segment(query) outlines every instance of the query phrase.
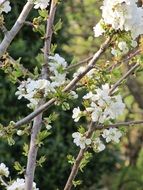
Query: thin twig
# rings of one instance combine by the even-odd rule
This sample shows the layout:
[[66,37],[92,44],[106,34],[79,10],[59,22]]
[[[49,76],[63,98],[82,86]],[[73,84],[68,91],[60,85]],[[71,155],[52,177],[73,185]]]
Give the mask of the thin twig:
[[7,32],[5,36],[0,45],[0,58],[1,58],[3,54],[4,54],[11,43],[12,41],[20,30],[24,23],[27,17],[33,6],[33,4],[32,4],[28,1],[25,5],[22,11],[17,20],[10,31]]
[[107,68],[107,71],[111,72],[112,70],[118,66],[119,66],[123,63],[126,63],[134,57],[140,53],[141,53],[141,50],[139,49],[135,50],[134,50],[128,54],[127,54],[126,58],[125,56],[119,61],[115,64],[110,66],[111,67]]
[[53,24],[56,10],[57,6],[57,5],[56,1],[52,1],[51,6],[49,17],[47,19],[47,25],[45,38],[44,49],[44,58],[45,62],[42,68],[42,78],[43,78],[47,79],[48,77],[48,75],[46,74],[50,73],[49,71],[48,64],[49,60],[48,57],[50,53],[51,43],[53,31]]
[[3,25],[1,25],[0,28],[3,34],[6,35],[8,31],[6,27]]
[[4,1],[0,3],[0,6],[4,4],[7,0],[2,0]]
[[81,61],[76,64],[70,65],[64,70],[67,71],[68,71],[80,66],[86,64],[91,60],[93,56],[91,56]]
[[75,88],[75,86],[88,72],[93,69],[95,64],[99,59],[100,57],[105,51],[110,44],[112,37],[109,37],[101,46],[99,50],[95,53],[93,57],[89,62],[89,63],[83,72],[82,72],[76,77],[64,88],[64,92],[67,92],[73,89],[74,86]]
[[137,63],[132,67],[131,68],[131,69],[120,78],[113,86],[110,91],[110,94],[112,94],[119,85],[131,74],[132,74],[134,70],[140,66],[140,65],[141,64]]
[[98,128],[98,130],[111,127],[112,128],[124,126],[133,126],[139,124],[143,124],[143,120],[136,120],[138,121],[134,121],[122,122],[117,123],[108,125],[99,125],[94,128],[94,130],[97,130]]
[[8,185],[0,175],[0,178],[1,184],[5,186],[6,187],[8,187]]
[[29,21],[25,21],[24,24],[28,26],[34,27],[34,24],[33,23]]

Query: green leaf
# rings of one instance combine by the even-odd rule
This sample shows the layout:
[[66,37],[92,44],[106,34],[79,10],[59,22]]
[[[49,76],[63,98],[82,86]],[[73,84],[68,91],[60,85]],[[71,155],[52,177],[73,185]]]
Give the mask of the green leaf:
[[38,166],[42,167],[44,162],[46,161],[46,157],[45,156],[41,156],[39,160],[37,162],[37,166]]
[[51,54],[55,54],[54,53],[57,47],[57,44],[51,44]]
[[62,22],[60,18],[59,21],[55,24],[54,29],[54,33],[57,34],[57,31],[61,29],[62,27]]
[[48,116],[50,117],[46,117],[43,119],[45,124],[48,125],[46,124],[50,124],[57,119],[58,115],[56,112],[53,112],[53,113]]
[[39,32],[43,37],[45,34],[45,25],[44,24],[40,24],[37,30],[37,32]]
[[27,157],[28,155],[29,148],[28,144],[24,143],[23,150],[22,154]]
[[76,187],[82,184],[82,181],[80,180],[75,180],[77,181],[73,180],[72,182],[74,186],[75,187]]
[[84,134],[86,132],[84,127],[81,125],[80,125],[78,129],[78,132],[82,134]]
[[45,8],[44,10],[38,10],[39,15],[45,19],[49,18],[48,17],[48,12]]
[[43,146],[43,142],[42,141],[46,138],[52,133],[47,131],[48,130],[44,130],[40,132],[39,133],[36,140],[36,143],[40,148],[42,144]]
[[80,169],[83,173],[83,168],[89,163],[91,158],[92,158],[92,153],[89,153],[88,151],[84,153],[84,156],[80,164]]
[[17,172],[18,170],[18,174],[21,174],[25,172],[24,166],[20,166],[22,165],[20,163],[16,161],[15,163],[14,161],[14,167]]
[[70,110],[70,106],[69,103],[65,102],[63,102],[62,107],[62,108],[65,112],[66,110]]
[[12,146],[15,144],[15,141],[12,136],[9,136],[7,139],[9,145]]
[[75,158],[71,155],[67,155],[68,163],[72,164],[72,166],[75,162]]

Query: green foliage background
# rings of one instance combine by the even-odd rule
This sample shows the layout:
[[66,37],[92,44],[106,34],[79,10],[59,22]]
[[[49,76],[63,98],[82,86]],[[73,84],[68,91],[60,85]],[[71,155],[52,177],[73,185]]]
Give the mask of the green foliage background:
[[[95,190],[106,188],[104,189],[115,190],[119,189],[126,190],[143,190],[143,152],[141,142],[139,142],[139,154],[137,154],[135,164],[133,165],[129,163],[130,155],[126,155],[126,150],[128,150],[130,132],[120,145],[116,146],[109,146],[104,152],[97,154],[94,153],[90,163],[86,167],[83,172],[79,173],[77,180],[83,180],[83,183],[76,189],[85,190]],[[71,0],[67,1],[61,1],[56,14],[56,23],[60,18],[63,23],[62,28],[53,39],[53,43],[57,44],[56,52],[60,54],[70,63],[73,59],[77,61],[85,58],[93,54],[98,48],[103,39],[95,39],[93,35],[93,27],[98,21],[100,17],[100,11],[99,7],[101,2],[94,0]],[[69,174],[71,166],[67,161],[67,154],[77,155],[78,148],[72,143],[71,133],[77,130],[77,127],[71,118],[72,110],[64,112],[60,108],[56,108],[56,111],[59,115],[57,120],[53,124],[52,134],[45,141],[45,145],[40,149],[38,157],[46,155],[46,161],[43,165],[43,167],[37,167],[35,179],[38,187],[42,190],[54,190],[58,189],[62,190]],[[38,65],[38,63],[35,58],[40,50],[43,46],[43,42],[39,34],[33,32],[31,27],[25,25],[11,45],[9,49],[9,53],[14,59],[22,58],[21,63],[32,72],[34,67]],[[12,120],[16,121],[20,118],[26,116],[30,111],[26,106],[26,101],[18,101],[15,95],[16,87],[8,80],[6,75],[0,69],[0,122],[6,125]],[[22,154],[22,147],[24,144],[29,142],[29,138],[23,137],[15,137],[16,145],[11,147],[7,145],[7,142],[0,141],[0,162],[4,162],[9,167],[13,177],[16,178],[16,172],[13,166],[14,161],[19,161],[21,165],[26,165],[26,158]],[[26,1],[12,1],[13,10],[5,19],[7,28],[10,29],[18,16],[25,2]],[[129,106],[133,103],[133,109],[136,111],[137,103],[132,95],[125,100]],[[27,20],[31,20],[39,14],[34,9]],[[135,119],[142,116],[130,113],[127,117]],[[45,117],[55,110],[54,107],[45,113]],[[125,94],[129,93],[128,87],[125,87]],[[75,104],[76,106],[80,101],[80,97]],[[82,120],[81,124],[86,124]],[[140,129],[140,134],[143,132]],[[1,33],[1,40],[3,36]],[[136,148],[136,145],[132,148]]]

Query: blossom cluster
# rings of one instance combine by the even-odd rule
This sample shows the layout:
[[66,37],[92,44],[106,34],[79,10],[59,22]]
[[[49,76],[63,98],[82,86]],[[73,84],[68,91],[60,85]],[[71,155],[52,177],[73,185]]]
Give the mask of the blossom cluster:
[[55,91],[54,90],[54,89],[50,82],[47,80],[43,79],[35,80],[29,79],[26,81],[22,81],[21,85],[18,87],[18,91],[14,94],[18,95],[18,99],[21,99],[23,97],[31,102],[30,103],[29,105],[28,103],[28,107],[32,107],[31,108],[36,106],[40,100],[42,98],[47,96],[49,92]]
[[102,123],[115,119],[124,112],[125,105],[122,100],[122,97],[119,95],[110,96],[110,89],[109,84],[105,83],[107,84],[102,85],[102,88],[99,88],[94,91],[96,92],[88,92],[83,98],[84,100],[88,100],[88,102],[89,106],[84,109],[86,110],[82,111],[81,111],[79,107],[73,109],[73,113],[72,117],[76,123],[80,118],[80,117],[84,115],[86,116],[90,116],[92,121],[95,122]]
[[[8,185],[7,185],[6,189],[9,190],[25,190],[25,180],[23,179],[16,178],[18,179],[16,180],[12,183],[11,183]],[[8,177],[10,172],[9,171],[8,167],[5,167],[7,166],[3,163],[1,163],[0,166],[0,181],[2,177]],[[33,182],[33,190],[39,190],[39,188],[36,188],[36,184],[37,183]],[[5,186],[5,183],[4,185],[2,180],[1,182],[3,183],[1,184]]]
[[11,9],[10,2],[7,0],[8,1],[3,0],[0,0],[0,14],[2,14],[2,12],[3,12],[7,13],[11,11]]
[[49,69],[51,73],[50,80],[43,79],[33,80],[29,78],[28,79],[27,81],[22,81],[19,87],[18,86],[18,91],[14,94],[18,95],[18,99],[21,99],[22,97],[26,99],[31,103],[27,106],[34,109],[42,98],[46,98],[50,93],[52,93],[56,92],[56,88],[64,84],[66,80],[66,74],[64,71],[67,65],[67,63],[64,58],[63,58],[57,54],[53,55],[55,56],[49,56]]
[[115,128],[111,128],[107,129],[104,129],[102,133],[101,132],[100,136],[95,138],[96,137],[86,138],[85,134],[82,134],[78,132],[74,132],[72,135],[73,139],[74,138],[73,142],[82,149],[84,149],[88,146],[92,147],[95,152],[100,152],[104,150],[106,146],[105,145],[101,139],[105,139],[106,143],[108,143],[112,141],[116,143],[119,143],[120,141],[121,136],[122,138],[122,134],[119,129]]
[[7,177],[9,176],[9,172],[8,167],[5,167],[7,166],[3,163],[1,163],[0,166],[0,177],[4,176]]
[[[16,178],[18,179],[12,183],[12,184],[7,187],[7,190],[25,190],[25,180],[23,179]],[[39,190],[39,188],[36,188],[36,184],[37,183],[33,182],[33,186],[32,190]]]
[[104,0],[103,5],[101,8],[102,10],[102,19],[94,29],[95,33],[95,36],[98,36],[105,32],[104,31],[103,27],[102,27],[104,23],[107,25],[112,26],[113,29],[117,31],[119,30],[122,31],[127,31],[131,32],[131,35],[133,39],[135,39],[141,34],[143,34],[143,11],[142,7],[138,7],[137,4],[137,0]]
[[49,56],[49,69],[52,73],[53,74],[50,78],[53,82],[53,86],[56,87],[57,87],[65,83],[66,76],[66,72],[64,71],[67,66],[67,63],[64,58],[59,55],[60,54],[56,54],[53,56]]
[[104,130],[102,136],[104,138],[105,138],[107,143],[111,141],[116,142],[114,143],[119,143],[119,139],[121,138],[122,134],[117,128],[110,128],[109,130],[107,129]]
[[[84,116],[90,117],[91,122],[96,122],[101,124],[107,122],[105,121],[109,121],[110,123],[120,115],[122,114],[125,108],[125,104],[123,103],[122,98],[120,95],[110,95],[111,88],[110,87],[108,83],[105,84],[101,86],[103,87],[97,89],[93,92],[88,92],[84,97],[83,95],[83,100],[86,101],[85,106],[85,111],[81,111],[79,107],[73,109],[73,113],[72,117],[76,123],[77,122],[78,122],[81,117]],[[71,135],[74,139],[74,143],[82,149],[83,149],[87,146],[91,146],[96,152],[99,152],[105,149],[105,145],[104,144],[99,136],[95,138],[86,138],[86,135],[78,132],[76,132]],[[101,137],[105,139],[106,143],[108,143],[111,141],[118,143],[120,138],[121,138],[122,134],[117,128],[110,128],[102,131]]]
[[72,136],[74,139],[73,143],[74,142],[78,147],[79,145],[81,149],[85,149],[86,145],[90,145],[91,143],[91,139],[89,138],[87,138],[80,133],[78,132],[74,132],[72,135]]
[[[103,2],[103,6],[101,6],[102,12],[102,18],[97,25],[93,28],[94,30],[95,37],[97,37],[105,33],[111,29],[115,30],[113,31],[123,32],[127,33],[126,36],[125,40],[119,40],[116,42],[117,48],[112,48],[112,49],[111,53],[116,56],[118,56],[126,54],[129,50],[129,49],[137,46],[136,38],[140,35],[143,34],[143,8],[137,6],[137,0],[104,0]],[[127,35],[129,39],[128,41],[127,39]]]
[[31,3],[34,3],[34,8],[36,9],[40,9],[38,8],[42,9],[46,9],[49,4],[49,1],[51,0],[27,0]]
[[116,41],[117,46],[116,44],[116,48],[112,48],[111,53],[116,57],[117,57],[127,54],[129,51],[129,46],[132,48],[134,48],[138,45],[136,41],[135,40],[131,40],[129,45],[128,43],[127,45],[127,42],[123,41],[118,41],[120,42]]

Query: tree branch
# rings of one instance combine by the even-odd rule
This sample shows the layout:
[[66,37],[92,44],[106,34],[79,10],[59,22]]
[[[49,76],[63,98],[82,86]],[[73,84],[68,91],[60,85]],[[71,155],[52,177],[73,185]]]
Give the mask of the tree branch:
[[33,184],[34,176],[36,165],[36,159],[37,155],[38,147],[36,143],[37,135],[39,132],[41,127],[42,119],[42,113],[40,114],[39,115],[35,117],[32,129],[31,135],[30,146],[28,154],[28,158],[27,163],[25,179],[25,189],[28,190],[32,190]]
[[[38,149],[38,145],[36,144],[36,140],[39,133],[41,129],[42,123],[42,112],[34,118],[34,123],[33,123],[31,136],[30,147],[28,154],[27,168],[26,169],[25,184],[26,190],[31,190],[33,185],[34,176],[36,164],[36,160]],[[42,67],[42,72],[41,70],[42,78],[43,79],[47,79],[48,77],[48,57],[50,50],[51,43],[53,31],[52,29],[55,16],[55,10],[56,12],[57,2],[56,4],[55,0],[52,0],[50,9],[50,13],[47,22],[46,36],[44,46],[44,57],[45,63]],[[45,99],[42,99],[38,106],[39,107],[45,103]]]
[[137,68],[141,65],[138,63],[136,63],[133,67],[132,66],[130,70],[127,70],[129,71],[125,73],[113,86],[110,91],[110,93],[111,95],[114,91],[123,81],[125,79]]
[[27,17],[33,6],[34,5],[29,2],[27,2],[24,7],[22,11],[14,25],[11,30],[7,32],[3,40],[0,45],[0,59],[2,56],[6,51],[12,41],[20,30],[24,23]]
[[3,0],[0,4],[0,6],[4,4],[7,0]]
[[49,17],[48,19],[47,17],[47,25],[45,38],[44,49],[44,57],[45,63],[42,68],[42,78],[43,78],[47,79],[48,75],[47,77],[47,73],[49,73],[48,64],[48,57],[50,53],[50,49],[52,36],[53,32],[53,24],[55,16],[56,9],[57,5],[57,3],[56,3],[53,1],[52,0],[51,7]]
[[[64,188],[64,190],[70,190],[73,184],[73,180],[74,180],[78,172],[80,165],[81,162],[84,156],[85,151],[86,153],[86,148],[84,149],[80,149],[80,150],[76,159],[73,166],[70,174],[66,184]],[[92,136],[94,123],[92,121],[88,129],[86,136],[86,138],[90,138]]]
[[123,63],[126,63],[134,57],[140,53],[141,53],[141,50],[140,49],[136,49],[132,51],[127,54],[126,57],[124,55],[123,58],[122,57],[121,61],[119,61],[115,64],[110,66],[110,67],[106,70],[110,72],[115,68]]
[[88,63],[93,57],[94,56],[91,56],[87,58],[79,62],[79,63],[68,66],[69,67],[64,70],[67,71],[68,71],[80,66]]
[[134,121],[122,122],[117,123],[108,125],[99,125],[93,129],[96,130],[98,129],[98,130],[111,127],[113,128],[117,127],[126,126],[133,126],[139,124],[143,124],[143,120],[136,120],[138,121]]

